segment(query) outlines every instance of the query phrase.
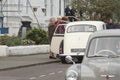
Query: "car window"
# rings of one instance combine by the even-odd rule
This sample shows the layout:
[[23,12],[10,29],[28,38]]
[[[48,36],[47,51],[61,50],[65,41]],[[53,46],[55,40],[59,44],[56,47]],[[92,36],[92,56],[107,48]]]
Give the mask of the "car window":
[[92,25],[74,25],[69,27],[68,27],[67,31],[68,33],[77,32],[92,32],[96,31],[96,27]]
[[120,55],[120,37],[104,37],[100,38],[96,38],[91,41],[88,52],[88,57],[90,57],[96,55],[114,55],[112,54],[116,55]]
[[65,25],[58,25],[55,31],[55,34],[64,34],[65,30]]

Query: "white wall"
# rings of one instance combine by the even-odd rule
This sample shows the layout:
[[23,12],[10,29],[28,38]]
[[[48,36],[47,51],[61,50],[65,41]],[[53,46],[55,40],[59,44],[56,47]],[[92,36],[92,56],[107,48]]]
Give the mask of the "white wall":
[[12,47],[8,47],[9,52],[8,55],[23,55],[36,54],[40,54],[49,53],[50,49],[50,46],[48,45],[33,45],[31,46],[20,46]]
[[50,49],[50,46],[48,45],[38,45],[24,46],[19,46],[9,47],[4,45],[0,45],[0,57],[14,55],[25,55],[36,54],[40,54],[49,53]]
[[[31,7],[36,7],[38,8],[36,12],[35,13],[36,16],[40,24],[45,24],[47,25],[50,18],[52,17],[63,16],[64,14],[64,9],[65,5],[64,4],[64,0],[35,0],[29,0],[31,4],[33,6]],[[17,11],[18,9],[22,12],[6,12],[8,13],[4,12],[5,17],[6,16],[13,16],[13,19],[9,18],[10,19],[5,19],[5,21],[4,19],[5,23],[10,23],[16,20],[16,22],[17,20],[20,25],[21,22],[20,21],[24,19],[20,17],[23,16],[28,16],[32,18],[32,22],[35,23],[37,23],[37,21],[31,9],[30,5],[26,5],[28,4],[27,2],[28,0],[7,0],[7,3],[12,4],[18,4],[19,1],[20,3],[20,10],[19,7],[16,5],[15,7],[11,7],[5,8],[3,9]],[[42,12],[42,8],[46,8],[46,15]],[[59,13],[60,6],[61,5],[61,16]],[[62,3],[60,4],[59,5],[59,1]],[[19,20],[16,18],[20,18]],[[21,26],[17,26],[15,27],[19,27]],[[53,12],[50,11],[54,10],[53,11]],[[46,5],[45,2],[45,1],[46,1]],[[4,1],[6,0],[2,0]],[[28,6],[28,10],[27,8]]]
[[0,56],[7,56],[9,52],[8,47],[4,45],[0,45]]
[[[31,1],[30,2],[32,6],[33,7],[37,7],[38,8],[36,12],[35,13],[37,17],[38,18],[40,23],[43,22],[45,22],[44,19],[54,16],[54,17],[59,16],[61,16],[59,14],[59,10],[60,8],[59,8],[61,4],[61,15],[62,17],[64,14],[64,0],[46,0],[46,7],[45,4],[45,0],[8,0],[7,1],[6,5],[7,3],[12,4],[16,4],[16,6],[15,7],[11,7],[9,6],[8,8],[4,8],[5,10],[9,10],[16,11],[20,8],[17,6],[18,2],[20,2],[20,6],[21,4],[20,9],[21,12],[8,12],[7,15],[5,11],[4,14],[6,14],[6,17],[8,15],[12,16],[16,16],[25,15],[26,16],[27,15],[33,18],[34,21],[35,18],[31,9],[30,5],[28,5],[28,8],[27,10],[27,4],[28,4],[27,1]],[[46,8],[46,17],[42,11],[42,8]],[[62,4],[59,3],[60,1],[61,3]],[[52,11],[54,12],[51,12]]]
[[20,28],[18,27],[9,27],[9,36],[18,36],[18,33]]

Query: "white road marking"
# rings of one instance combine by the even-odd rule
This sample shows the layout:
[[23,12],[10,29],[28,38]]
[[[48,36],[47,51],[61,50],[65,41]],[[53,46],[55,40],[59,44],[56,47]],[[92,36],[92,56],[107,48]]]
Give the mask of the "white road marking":
[[56,73],[49,73],[49,75],[54,75]]
[[[41,75],[40,74],[39,78],[46,77],[48,75]],[[38,79],[35,77],[32,77],[28,79],[33,80]],[[54,71],[53,73],[49,73],[48,76],[49,75],[55,75]],[[63,71],[59,71],[56,73],[63,73]]]
[[63,73],[63,71],[58,71],[58,73]]
[[36,77],[32,77],[28,79],[33,80],[38,79]]
[[47,75],[41,75],[38,77],[45,77]]

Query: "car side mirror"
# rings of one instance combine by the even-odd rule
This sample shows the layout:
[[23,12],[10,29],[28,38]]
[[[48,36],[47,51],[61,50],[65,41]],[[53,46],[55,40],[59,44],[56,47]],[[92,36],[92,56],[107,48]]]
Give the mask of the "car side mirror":
[[73,62],[71,63],[75,64],[75,63],[70,55],[68,55],[68,57],[67,55],[65,59],[67,63]]

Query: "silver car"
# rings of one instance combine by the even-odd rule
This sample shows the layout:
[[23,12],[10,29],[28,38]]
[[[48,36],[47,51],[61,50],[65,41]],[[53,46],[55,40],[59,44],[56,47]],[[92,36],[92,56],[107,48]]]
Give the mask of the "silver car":
[[[68,68],[68,71],[67,69],[65,80],[120,80],[120,30],[114,29],[116,30],[109,30],[99,31],[92,34],[89,38],[85,54],[83,61],[81,64],[75,64]],[[70,61],[73,61],[71,57],[69,56],[68,55],[66,59]]]

